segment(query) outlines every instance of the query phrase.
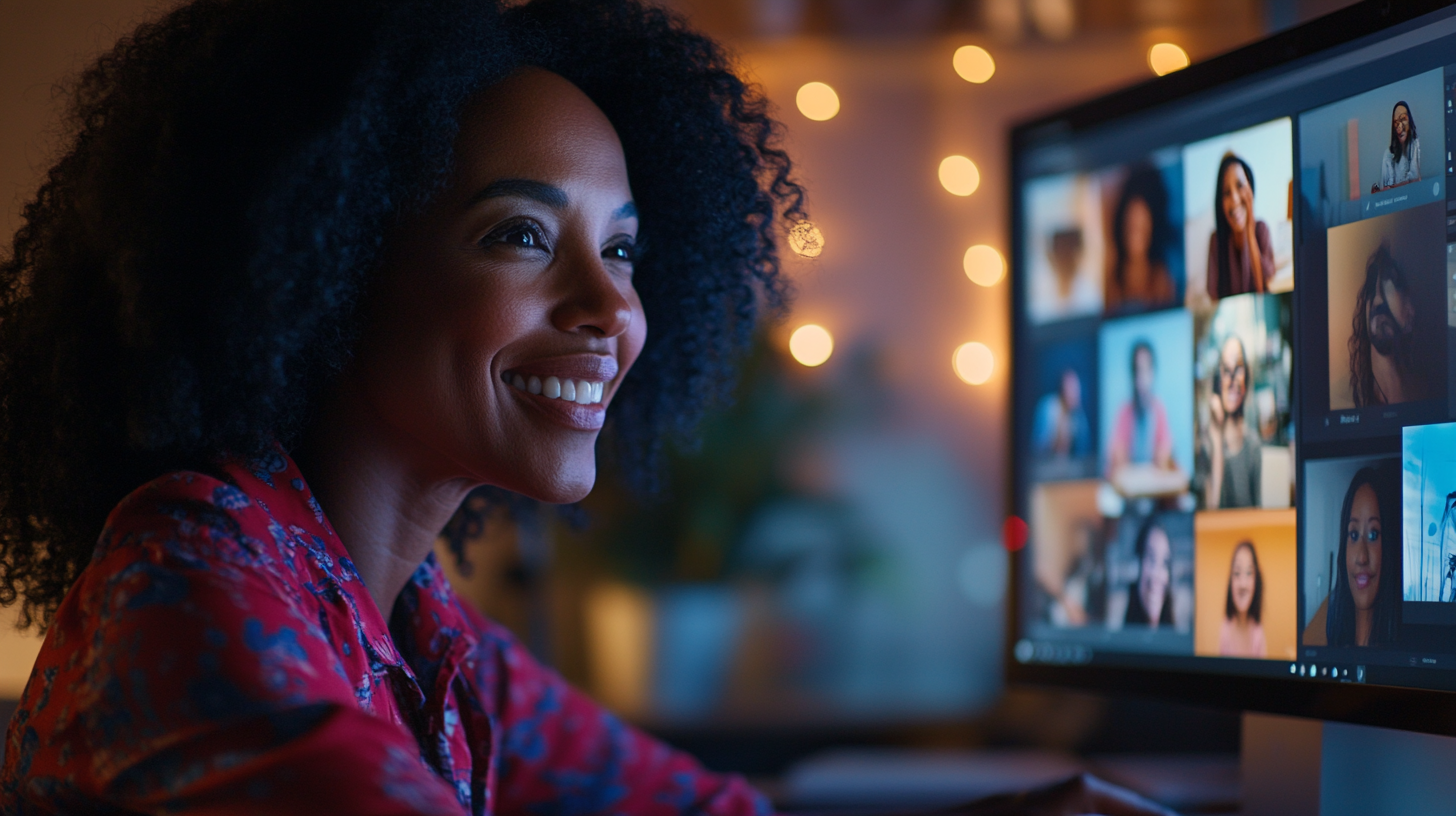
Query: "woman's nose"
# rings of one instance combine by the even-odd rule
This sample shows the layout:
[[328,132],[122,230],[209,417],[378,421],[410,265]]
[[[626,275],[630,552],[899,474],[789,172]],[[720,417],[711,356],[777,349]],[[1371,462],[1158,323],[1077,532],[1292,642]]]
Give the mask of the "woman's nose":
[[574,252],[562,269],[562,296],[552,315],[552,321],[556,328],[566,332],[585,331],[604,337],[616,337],[627,331],[633,319],[633,310],[630,296],[632,289],[630,279],[614,274],[596,251],[592,249]]

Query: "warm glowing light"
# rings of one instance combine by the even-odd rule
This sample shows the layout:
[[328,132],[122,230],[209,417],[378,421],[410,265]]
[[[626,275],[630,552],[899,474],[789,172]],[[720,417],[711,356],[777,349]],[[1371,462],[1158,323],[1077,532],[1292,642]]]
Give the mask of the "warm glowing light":
[[1159,77],[1187,67],[1191,63],[1185,50],[1173,43],[1157,43],[1151,47],[1148,53],[1148,61],[1151,68]]
[[829,359],[833,351],[833,337],[824,327],[814,324],[806,324],[795,330],[790,337],[790,351],[795,360],[806,366],[813,367],[821,365]]
[[964,255],[963,264],[966,275],[976,284],[986,287],[990,287],[1001,281],[1006,274],[1006,263],[1001,253],[991,246],[978,244],[969,248]]
[[800,221],[791,228],[788,234],[788,241],[791,248],[795,253],[803,257],[812,258],[819,256],[824,248],[824,241],[822,233],[811,221]]
[[802,86],[797,92],[796,103],[802,114],[811,120],[824,121],[831,119],[839,112],[840,106],[839,97],[832,87],[822,82],[811,82]]
[[986,83],[995,73],[995,62],[991,55],[983,48],[973,45],[966,45],[957,49],[953,57],[953,66],[957,74],[966,81],[977,84]]
[[994,370],[994,356],[987,346],[979,342],[968,342],[958,347],[953,357],[953,366],[956,373],[962,380],[971,385],[981,385],[989,380]]
[[942,161],[939,168],[939,180],[946,190],[958,196],[968,196],[975,192],[979,185],[980,179],[979,171],[975,164],[967,157],[953,154]]

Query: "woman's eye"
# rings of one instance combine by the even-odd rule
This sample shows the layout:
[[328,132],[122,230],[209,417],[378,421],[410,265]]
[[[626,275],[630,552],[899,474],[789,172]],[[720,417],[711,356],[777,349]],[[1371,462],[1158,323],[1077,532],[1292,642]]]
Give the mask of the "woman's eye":
[[637,254],[636,245],[629,243],[621,243],[608,246],[603,252],[603,256],[606,260],[628,263],[633,263],[636,259]]
[[1380,540],[1381,534],[1379,528],[1373,528],[1367,532],[1367,540],[1372,542]]
[[1358,541],[1359,537],[1359,530],[1352,528],[1347,533],[1349,540],[1353,542]]
[[517,248],[544,248],[546,244],[544,237],[540,230],[532,224],[515,224],[493,232],[481,241],[481,245],[486,247],[497,244],[501,244]]

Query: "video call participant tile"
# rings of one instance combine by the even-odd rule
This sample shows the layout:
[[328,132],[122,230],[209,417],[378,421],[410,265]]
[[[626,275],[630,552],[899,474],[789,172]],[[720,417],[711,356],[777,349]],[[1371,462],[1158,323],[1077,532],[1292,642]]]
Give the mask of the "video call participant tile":
[[1238,294],[1287,292],[1294,289],[1292,121],[1287,117],[1187,145],[1182,152],[1185,203],[1184,240],[1188,286],[1186,304],[1195,311],[1207,311],[1218,299]]
[[1195,348],[1195,404],[1197,435],[1192,490],[1199,509],[1280,508],[1293,506],[1293,474],[1291,372],[1293,368],[1291,325],[1292,304],[1288,295],[1248,294],[1222,298],[1210,318],[1200,322]]
[[1304,483],[1304,571],[1302,582],[1304,616],[1301,640],[1303,646],[1364,647],[1395,647],[1402,636],[1402,593],[1403,581],[1401,463],[1396,457],[1350,457],[1306,462]]
[[1102,171],[1097,176],[1101,197],[1104,257],[1103,263],[1104,305],[1107,315],[1130,314],[1182,305],[1185,295],[1185,265],[1183,243],[1183,175],[1178,151],[1164,151],[1147,159]]
[[1295,510],[1247,510],[1197,514],[1195,521],[1195,655],[1290,660],[1297,657],[1297,543]]
[[1102,273],[1104,258],[1101,200],[1096,179],[1086,174],[1065,174],[1032,180],[1026,184],[1023,201],[1023,218],[1026,225],[1024,254],[1028,275],[1027,312],[1032,323],[1041,324],[1102,314],[1104,302]]
[[1445,124],[1443,94],[1443,70],[1438,68],[1308,112],[1300,116],[1301,194],[1312,204],[1311,211],[1328,228],[1410,207],[1445,200]]
[[1187,492],[1193,462],[1193,327],[1191,314],[1182,308],[1104,322],[1098,336],[1100,434],[1103,475],[1123,499],[1150,499],[1168,504]]
[[1037,396],[1031,419],[1029,445],[1032,458],[1033,478],[1038,481],[1096,477],[1097,473],[1098,388],[1094,337],[1090,335],[1039,346],[1034,359],[1037,370],[1035,384]]
[[1444,204],[1436,203],[1342,225],[1328,230],[1328,390],[1330,410],[1365,409],[1445,399],[1447,371],[1447,321],[1444,313],[1446,257],[1444,238]]

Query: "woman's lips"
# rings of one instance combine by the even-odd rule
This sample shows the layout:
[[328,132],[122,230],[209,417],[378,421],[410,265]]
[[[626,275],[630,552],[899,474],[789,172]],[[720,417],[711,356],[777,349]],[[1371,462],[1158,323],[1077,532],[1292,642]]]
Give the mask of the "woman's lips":
[[1356,573],[1354,577],[1354,582],[1357,588],[1364,589],[1368,587],[1372,580],[1372,576],[1367,573]]
[[608,386],[619,370],[615,357],[598,354],[578,354],[539,359],[514,366],[502,372],[501,378],[518,397],[557,423],[576,430],[599,430],[603,425]]

